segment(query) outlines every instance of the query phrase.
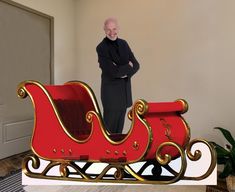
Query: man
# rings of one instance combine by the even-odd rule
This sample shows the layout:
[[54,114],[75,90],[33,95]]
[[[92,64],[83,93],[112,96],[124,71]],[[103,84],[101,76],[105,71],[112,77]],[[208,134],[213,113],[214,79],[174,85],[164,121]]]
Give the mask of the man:
[[131,82],[131,77],[137,72],[139,68],[139,64],[126,41],[122,39],[118,38],[118,34],[119,28],[117,20],[114,18],[107,18],[104,23],[104,29],[106,36],[102,41],[97,47],[96,49],[98,56],[99,67],[100,67],[102,71],[101,78],[101,99],[103,107],[103,116],[105,125],[111,133],[122,133],[127,108],[132,105]]

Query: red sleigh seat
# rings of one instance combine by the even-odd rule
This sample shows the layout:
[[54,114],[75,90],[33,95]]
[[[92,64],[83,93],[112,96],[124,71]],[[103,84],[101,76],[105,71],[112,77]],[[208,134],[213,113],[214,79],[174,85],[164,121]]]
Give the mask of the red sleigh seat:
[[[39,157],[43,159],[62,162],[66,161],[105,162],[114,165],[119,164],[117,167],[119,171],[119,165],[127,166],[129,164],[141,161],[153,161],[157,159],[162,164],[166,164],[172,159],[180,157],[185,161],[183,153],[189,143],[190,135],[190,131],[188,126],[181,114],[187,111],[188,107],[187,103],[183,100],[178,100],[174,102],[155,103],[147,102],[143,100],[136,101],[128,115],[129,118],[132,122],[130,130],[127,134],[110,134],[105,128],[99,108],[94,94],[90,87],[86,84],[78,81],[73,81],[60,85],[43,85],[35,81],[23,81],[18,88],[18,95],[22,98],[29,96],[34,104],[35,112],[35,125],[31,143],[31,147],[34,153]],[[125,167],[130,172],[132,172],[131,168]],[[184,171],[182,168],[182,175]]]

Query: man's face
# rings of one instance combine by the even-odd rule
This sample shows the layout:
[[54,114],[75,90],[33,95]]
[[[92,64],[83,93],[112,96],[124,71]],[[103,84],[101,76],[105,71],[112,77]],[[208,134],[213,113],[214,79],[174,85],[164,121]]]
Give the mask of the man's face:
[[109,39],[113,41],[117,39],[118,35],[118,27],[116,23],[111,21],[109,22],[104,26],[104,30],[106,35]]

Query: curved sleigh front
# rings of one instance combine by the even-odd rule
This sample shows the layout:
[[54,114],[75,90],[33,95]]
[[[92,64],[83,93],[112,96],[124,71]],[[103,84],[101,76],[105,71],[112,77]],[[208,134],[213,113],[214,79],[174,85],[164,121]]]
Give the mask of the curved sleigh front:
[[[29,96],[33,103],[35,111],[35,125],[31,142],[31,148],[35,155],[26,158],[24,162],[23,167],[25,174],[32,177],[42,178],[84,181],[106,182],[149,183],[172,183],[182,179],[188,179],[184,174],[187,166],[186,155],[193,161],[197,161],[202,154],[198,151],[194,154],[191,153],[191,148],[194,143],[201,142],[205,144],[210,149],[211,155],[211,164],[207,171],[203,175],[194,178],[195,180],[206,178],[213,170],[216,164],[214,150],[212,146],[204,140],[194,140],[190,143],[190,129],[181,114],[187,111],[188,106],[185,100],[177,100],[174,102],[156,103],[152,103],[141,100],[136,101],[128,114],[128,116],[131,121],[131,128],[127,134],[111,134],[106,130],[94,93],[88,85],[82,82],[76,81],[67,82],[63,85],[43,85],[35,81],[24,81],[18,85],[18,96],[22,98]],[[31,160],[35,169],[39,168],[41,158],[50,162],[42,173],[32,172],[28,165]],[[101,163],[106,165],[100,173],[89,173],[89,167]],[[179,171],[173,170],[169,165],[170,161],[181,158],[181,167]],[[54,166],[59,166],[60,176],[47,175]],[[141,168],[137,170],[133,169],[131,165],[142,162]],[[162,176],[162,169],[167,169],[171,176]],[[151,174],[144,173],[149,166],[153,166]],[[114,174],[110,173],[112,168],[116,170]],[[78,164],[85,161],[85,165]],[[75,174],[80,177],[74,177]]]

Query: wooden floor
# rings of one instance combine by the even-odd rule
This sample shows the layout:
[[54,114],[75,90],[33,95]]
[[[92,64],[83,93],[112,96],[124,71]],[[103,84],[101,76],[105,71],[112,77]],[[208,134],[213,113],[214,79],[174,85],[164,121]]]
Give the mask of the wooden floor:
[[26,152],[15,155],[12,156],[7,158],[3,159],[0,160],[0,177],[4,177],[12,173],[13,172],[18,170],[21,169],[22,163],[23,158],[27,155],[33,153],[30,151],[26,151]]
[[86,186],[76,185],[56,186],[53,185],[49,186],[41,186],[30,185],[32,186],[27,186],[23,189],[27,192],[39,192],[43,191],[52,192],[63,192],[67,191],[80,192],[142,192],[144,191],[149,192],[153,191],[154,192],[206,192],[206,187],[204,186],[193,186],[195,185],[189,186],[182,186],[162,185],[123,185],[119,186],[111,185],[104,185],[100,186],[100,185],[93,186],[85,185]]

